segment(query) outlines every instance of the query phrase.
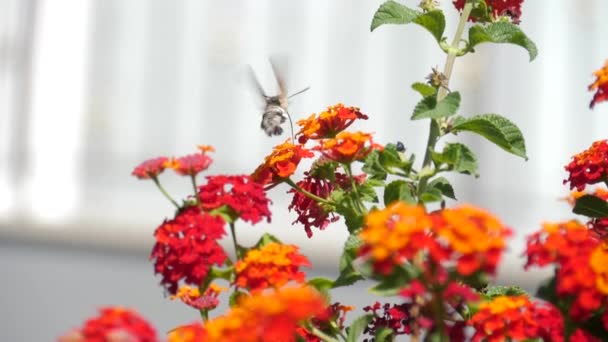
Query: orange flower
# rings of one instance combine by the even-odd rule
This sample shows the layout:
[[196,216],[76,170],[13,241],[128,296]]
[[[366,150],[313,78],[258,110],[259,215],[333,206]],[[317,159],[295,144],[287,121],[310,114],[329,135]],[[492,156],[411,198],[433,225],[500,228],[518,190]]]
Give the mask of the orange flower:
[[266,157],[264,163],[257,168],[251,176],[254,181],[263,184],[278,183],[293,174],[302,158],[312,157],[314,154],[300,145],[295,145],[288,141],[275,147],[270,155]]
[[205,331],[200,323],[196,322],[190,324],[181,326],[174,329],[169,332],[168,337],[168,342],[196,342],[205,341]]
[[451,249],[459,254],[457,269],[461,275],[469,275],[483,268],[487,273],[494,273],[498,264],[501,253],[505,246],[505,237],[511,236],[511,231],[507,228],[496,218],[486,211],[469,205],[465,205],[458,208],[442,210],[432,214],[434,229],[438,236],[447,241]]
[[213,283],[205,290],[204,295],[201,295],[200,290],[186,285],[180,287],[175,295],[170,296],[170,300],[179,299],[187,305],[200,310],[210,310],[215,308],[219,303],[218,297],[221,292],[227,291],[227,288],[221,287]]
[[588,87],[590,91],[597,90],[593,97],[592,101],[590,103],[590,108],[594,107],[596,103],[602,102],[608,100],[608,60],[606,60],[605,64],[602,68],[598,70],[593,73],[596,78],[595,82],[594,82]]
[[366,156],[374,149],[382,149],[381,146],[373,143],[371,134],[360,132],[348,132],[344,131],[337,134],[335,138],[323,140],[320,146],[314,149],[321,151],[324,156],[331,160],[343,163],[349,163],[362,159]]
[[218,317],[208,322],[204,327],[206,335],[204,341],[209,342],[256,342],[260,341],[271,342],[296,342],[296,330],[302,322],[314,316],[321,319],[325,319],[327,305],[323,297],[316,291],[308,287],[300,287],[296,288],[283,288],[271,293],[242,297],[237,306],[232,308],[226,315]]
[[416,255],[428,240],[427,235],[431,226],[431,221],[422,206],[413,206],[400,202],[395,202],[385,209],[373,211],[366,216],[365,225],[359,235],[364,244],[358,253],[373,260],[375,269],[383,274],[390,273],[394,264],[400,264]]
[[321,112],[318,116],[316,114],[312,114],[309,118],[298,121],[297,123],[301,128],[297,135],[299,137],[298,141],[302,144],[306,143],[310,139],[318,139],[333,138],[338,133],[350,126],[356,119],[369,119],[366,115],[362,114],[357,107],[344,107],[343,104],[339,103],[335,105],[328,107],[326,111]]
[[306,257],[298,253],[298,247],[293,245],[284,245],[276,243],[270,243],[260,248],[249,250],[243,259],[236,262],[235,269],[237,274],[235,283],[238,287],[247,288],[253,292],[259,291],[269,287],[279,288],[289,281],[304,282],[305,273],[298,270],[302,266],[312,266]]
[[531,302],[527,296],[498,296],[487,302],[479,304],[479,311],[475,313],[468,323],[476,329],[475,335],[471,338],[474,342],[481,341],[535,340],[540,339],[544,341],[563,341],[563,320],[558,309],[549,304],[543,304],[539,302]]

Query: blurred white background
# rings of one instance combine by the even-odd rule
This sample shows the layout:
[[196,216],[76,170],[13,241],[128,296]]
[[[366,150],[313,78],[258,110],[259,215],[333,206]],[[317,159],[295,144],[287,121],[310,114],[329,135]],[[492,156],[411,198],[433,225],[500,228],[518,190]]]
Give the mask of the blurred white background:
[[[155,227],[174,210],[151,185],[129,176],[133,167],[145,159],[162,155],[182,155],[194,152],[197,143],[216,146],[215,161],[208,173],[250,173],[283,137],[267,138],[258,127],[262,112],[243,71],[248,63],[252,65],[269,93],[276,87],[266,58],[276,54],[289,60],[288,84],[292,92],[310,84],[312,90],[294,99],[290,112],[298,119],[338,102],[360,107],[371,118],[357,128],[374,132],[378,143],[401,141],[421,158],[429,123],[408,121],[418,97],[408,86],[423,79],[433,67],[442,66],[445,58],[430,35],[417,26],[384,26],[370,34],[371,17],[382,1],[190,0],[0,0],[0,273],[3,279],[0,294],[0,341],[51,341],[59,334],[79,324],[102,304],[121,304],[136,307],[164,332],[175,325],[197,319],[197,314],[165,299],[147,259]],[[607,135],[608,104],[599,104],[593,112],[589,110],[591,74],[608,59],[608,2],[600,0],[525,2],[521,27],[537,44],[541,54],[530,64],[525,50],[515,46],[481,45],[476,53],[457,60],[450,88],[462,93],[461,114],[468,115],[491,112],[503,114],[519,125],[526,138],[529,162],[507,154],[484,140],[465,134],[447,140],[468,142],[480,160],[480,178],[452,176],[458,199],[489,209],[517,232],[498,281],[533,286],[545,272],[522,273],[523,237],[540,226],[541,221],[573,218],[566,203],[558,199],[566,195],[563,167],[572,155]],[[340,222],[308,240],[301,226],[290,226],[295,216],[285,210],[289,200],[283,186],[270,191],[275,204],[273,224],[242,228],[242,242],[252,242],[264,231],[269,230],[287,242],[297,243],[312,260],[317,273],[333,275],[346,233]],[[162,174],[162,181],[177,198],[189,191],[188,180]],[[342,293],[341,297],[361,308],[368,299],[357,294],[361,286]],[[442,1],[448,15],[447,35],[451,37],[457,18],[450,1]],[[418,1],[402,1],[413,8]]]

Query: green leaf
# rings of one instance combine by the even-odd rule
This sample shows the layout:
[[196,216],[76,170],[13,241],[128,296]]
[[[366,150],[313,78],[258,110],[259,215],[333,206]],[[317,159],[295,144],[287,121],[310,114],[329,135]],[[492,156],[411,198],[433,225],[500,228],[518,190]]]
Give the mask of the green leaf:
[[381,326],[376,329],[375,340],[375,342],[388,342],[392,341],[393,334],[394,332],[392,329],[385,326]]
[[437,101],[436,96],[429,96],[421,100],[416,106],[411,119],[415,120],[428,118],[437,119],[454,115],[459,107],[461,98],[459,92],[450,92],[445,98],[438,102]]
[[449,170],[453,170],[460,173],[478,176],[476,172],[477,170],[477,161],[474,154],[466,145],[459,143],[447,143],[441,153],[432,152],[433,161],[438,164],[448,164]]
[[354,321],[347,329],[348,332],[346,342],[356,342],[367,326],[373,319],[374,315],[370,314],[366,314],[361,316]]
[[230,295],[229,299],[229,303],[230,307],[233,307],[238,304],[238,301],[240,297],[244,296],[248,296],[246,292],[236,290]]
[[608,202],[602,199],[592,195],[584,195],[576,200],[575,207],[574,205],[573,212],[576,214],[583,215],[592,218],[603,218],[608,217]]
[[436,94],[437,93],[437,89],[429,84],[418,82],[412,84],[412,89],[419,93],[422,97],[428,97]]
[[372,179],[385,180],[387,176],[387,171],[382,165],[380,161],[380,151],[374,150],[365,157],[364,161],[364,165],[362,169],[368,176],[368,177]]
[[372,181],[367,181],[357,187],[357,191],[358,190],[361,197],[361,201],[376,203],[378,203],[378,197],[376,192],[374,188],[374,180],[370,180]]
[[306,283],[308,284],[320,291],[327,290],[331,288],[333,284],[333,281],[327,278],[319,277],[311,279]]
[[428,188],[435,189],[439,190],[443,196],[456,200],[453,187],[452,186],[446,178],[442,177],[438,177],[432,181],[427,185]]
[[381,25],[390,24],[407,24],[413,22],[422,12],[411,9],[394,1],[390,0],[382,4],[378,9],[374,15],[371,26],[371,31],[373,31]]
[[387,185],[384,191],[384,201],[385,207],[396,201],[403,201],[410,204],[415,204],[416,200],[413,195],[412,191],[409,185],[406,181],[400,180],[395,180]]
[[393,272],[389,275],[380,277],[380,282],[369,290],[370,293],[380,296],[393,296],[398,294],[400,290],[404,288],[411,280],[412,278],[404,268],[400,267],[393,267]]
[[408,175],[414,162],[413,158],[407,160],[401,159],[403,154],[398,151],[395,144],[389,143],[384,148],[382,151],[374,150],[364,159],[364,165],[362,169],[367,174],[370,179],[377,180],[385,180],[388,174],[393,174]]
[[519,128],[505,117],[495,114],[482,114],[464,120],[453,126],[452,130],[456,132],[459,131],[467,131],[479,134],[503,149],[508,152],[527,160],[525,144],[524,138]]
[[443,195],[440,189],[432,188],[428,187],[421,195],[420,193],[420,200],[424,203],[429,203],[441,201],[443,200]]
[[446,23],[445,18],[441,10],[434,10],[422,14],[416,17],[414,20],[415,23],[421,26],[431,33],[435,38],[437,42],[441,42],[445,28]]
[[353,263],[357,256],[357,252],[363,243],[358,236],[358,234],[350,234],[345,243],[339,266],[340,271],[340,275],[333,283],[332,289],[334,288],[351,285],[360,280],[365,278],[355,269]]
[[485,25],[475,25],[470,28],[469,33],[469,40],[468,51],[474,51],[474,47],[482,43],[508,43],[517,45],[522,47],[528,51],[530,60],[531,61],[535,59],[538,53],[537,47],[533,41],[529,39],[517,25],[507,22],[496,22]]
[[275,243],[282,244],[282,243],[278,238],[273,235],[269,233],[264,233],[260,238],[258,241],[254,246],[254,248],[260,248],[265,246],[270,243]]
[[491,286],[483,291],[485,296],[489,299],[492,299],[499,296],[513,296],[528,295],[521,287],[515,286]]

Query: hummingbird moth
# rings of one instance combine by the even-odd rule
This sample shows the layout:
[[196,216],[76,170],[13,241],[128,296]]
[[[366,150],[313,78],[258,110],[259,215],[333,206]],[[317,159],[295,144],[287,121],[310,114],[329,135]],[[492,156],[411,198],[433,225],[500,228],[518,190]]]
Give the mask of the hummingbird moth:
[[282,124],[289,120],[292,140],[294,139],[293,124],[291,117],[288,111],[288,100],[291,98],[308,90],[311,87],[307,87],[291,95],[287,95],[287,91],[285,81],[276,65],[271,58],[270,62],[278,87],[279,94],[272,96],[268,96],[255,75],[253,68],[249,65],[249,73],[252,81],[259,95],[264,101],[264,112],[262,116],[261,129],[269,136],[277,136],[282,134],[283,132]]

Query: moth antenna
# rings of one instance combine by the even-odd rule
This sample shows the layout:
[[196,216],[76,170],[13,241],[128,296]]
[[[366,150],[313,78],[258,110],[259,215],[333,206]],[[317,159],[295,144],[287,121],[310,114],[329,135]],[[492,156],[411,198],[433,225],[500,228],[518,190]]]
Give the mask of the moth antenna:
[[294,144],[295,138],[293,124],[291,116],[287,110],[285,110],[285,112],[288,118],[290,124],[291,142],[293,144]]
[[310,86],[307,87],[293,94],[289,95],[288,99],[292,98],[293,97],[309,90],[310,88]]

